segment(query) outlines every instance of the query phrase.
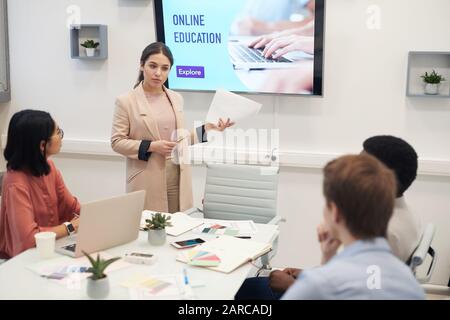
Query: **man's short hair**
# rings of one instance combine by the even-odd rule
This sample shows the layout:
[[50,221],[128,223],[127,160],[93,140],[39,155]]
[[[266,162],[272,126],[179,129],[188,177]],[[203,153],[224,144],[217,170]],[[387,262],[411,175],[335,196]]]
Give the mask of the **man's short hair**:
[[345,222],[346,226],[352,235],[358,238],[365,239],[380,237],[386,237],[388,223],[393,212],[396,190],[396,183],[394,173],[374,157],[368,154],[362,154],[358,155],[349,155],[340,157],[328,163],[324,169],[324,174],[323,191],[328,207],[332,201],[337,207]]
[[363,142],[364,151],[374,156],[382,162],[388,167],[394,171],[397,179],[397,197],[401,197],[416,178],[418,166],[418,158],[417,154],[411,145],[402,139],[397,137],[386,135],[382,135],[369,138]]

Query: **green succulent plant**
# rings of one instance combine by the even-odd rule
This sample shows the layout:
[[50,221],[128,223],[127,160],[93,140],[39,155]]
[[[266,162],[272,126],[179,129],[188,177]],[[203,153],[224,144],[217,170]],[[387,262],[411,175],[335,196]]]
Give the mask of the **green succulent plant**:
[[151,219],[146,219],[146,230],[150,229],[159,230],[165,229],[165,227],[172,226],[172,223],[168,220],[171,220],[171,217],[163,214],[159,212],[153,214]]
[[84,255],[88,258],[92,266],[85,272],[92,273],[91,279],[92,278],[93,280],[97,280],[105,278],[106,276],[104,273],[105,269],[111,264],[116,261],[120,259],[120,257],[117,257],[106,260],[100,258],[100,256],[98,253],[96,259],[92,258],[90,255],[83,251],[82,251]]
[[445,81],[445,79],[443,76],[436,73],[434,69],[429,75],[428,72],[425,72],[425,74],[421,76],[421,77],[425,83],[434,84],[438,84],[442,81]]
[[99,44],[99,42],[94,42],[94,40],[87,40],[85,41],[80,45],[86,48],[97,48]]

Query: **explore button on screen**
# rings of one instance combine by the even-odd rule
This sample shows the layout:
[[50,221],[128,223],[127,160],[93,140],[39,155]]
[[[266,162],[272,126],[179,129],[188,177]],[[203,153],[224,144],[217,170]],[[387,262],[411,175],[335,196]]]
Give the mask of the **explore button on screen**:
[[204,78],[204,67],[196,66],[177,66],[176,69],[176,73],[178,78]]

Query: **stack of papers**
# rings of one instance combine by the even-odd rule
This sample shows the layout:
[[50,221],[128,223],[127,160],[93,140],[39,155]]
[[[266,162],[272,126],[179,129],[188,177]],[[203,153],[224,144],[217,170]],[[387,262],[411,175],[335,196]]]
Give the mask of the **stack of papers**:
[[212,224],[206,224],[195,230],[197,231],[195,232],[209,234],[221,235],[225,235],[234,236],[238,234],[240,230],[235,229],[219,224],[214,223]]
[[240,266],[252,260],[254,260],[271,250],[271,245],[267,243],[263,243],[250,240],[246,240],[224,235],[204,243],[188,251],[180,253],[177,257],[177,260],[186,263],[190,263],[189,257],[196,257],[199,261],[197,254],[202,251],[209,253],[209,256],[216,255],[221,262],[216,266],[208,266],[209,269],[226,273],[230,273],[231,272]]
[[240,122],[244,120],[253,118],[260,110],[262,106],[261,104],[241,96],[219,88],[216,93],[211,104],[207,115],[206,122],[217,123],[219,119],[223,119],[225,122],[228,117],[235,122]]
[[129,289],[130,297],[132,299],[182,299],[186,293],[186,286],[183,282],[183,278],[181,274],[168,274],[166,275],[136,275],[123,283],[121,285]]
[[[87,273],[87,269],[91,267],[89,260],[84,256],[76,259],[64,256],[62,257],[58,257],[54,259],[46,260],[28,266],[29,269],[43,278],[48,279],[60,285],[66,286],[69,289],[81,289],[81,281],[91,276],[91,273]],[[132,265],[120,259],[109,265],[105,271],[105,274],[131,266]],[[109,254],[101,252],[99,256],[103,259],[109,259],[113,257]],[[91,254],[92,257],[97,257],[97,253]]]
[[252,220],[243,220],[241,221],[222,221],[219,223],[207,223],[202,225],[198,227],[193,230],[194,233],[205,234],[224,235],[233,236],[250,237],[254,236],[257,232],[257,228],[255,224]]
[[[168,221],[170,221],[172,225],[171,227],[166,227],[166,234],[173,236],[178,236],[193,229],[194,228],[199,226],[203,224],[203,222],[201,219],[193,218],[186,214],[181,212],[171,214],[169,213],[161,213],[172,218]],[[145,220],[150,218],[157,212],[146,210],[142,214],[141,223],[140,225],[141,229],[145,228],[146,224]]]

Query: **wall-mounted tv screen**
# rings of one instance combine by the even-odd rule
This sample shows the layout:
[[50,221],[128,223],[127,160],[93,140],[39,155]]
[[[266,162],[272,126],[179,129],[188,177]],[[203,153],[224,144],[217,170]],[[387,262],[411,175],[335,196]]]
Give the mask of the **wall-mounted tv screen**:
[[183,90],[214,91],[220,88],[236,92],[308,95],[322,95],[323,78],[322,73],[323,60],[324,0],[229,0],[225,1],[209,0],[154,0],[157,40],[163,42],[171,49],[175,61],[169,76],[168,82],[169,88]]

